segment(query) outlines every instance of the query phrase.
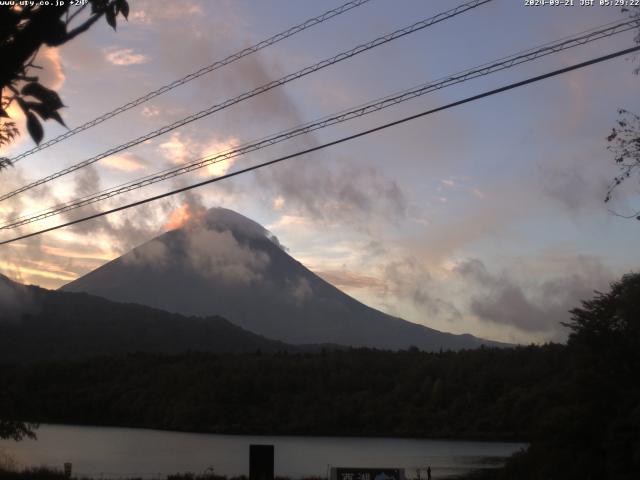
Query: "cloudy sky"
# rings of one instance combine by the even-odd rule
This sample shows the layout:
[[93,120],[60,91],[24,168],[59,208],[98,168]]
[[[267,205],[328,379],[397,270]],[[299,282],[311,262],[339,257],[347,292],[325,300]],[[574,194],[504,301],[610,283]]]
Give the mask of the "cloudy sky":
[[[221,206],[240,212],[267,227],[297,260],[357,299],[391,314],[441,330],[513,342],[563,340],[567,334],[557,323],[568,318],[567,310],[623,274],[638,268],[638,223],[612,215],[603,202],[608,182],[617,172],[605,140],[621,107],[640,112],[640,78],[632,74],[640,59],[621,58],[449,110],[275,166],[118,214],[1,247],[0,271],[18,281],[55,289],[168,229],[178,227],[194,208]],[[496,1],[214,114],[0,204],[2,219],[25,214],[202,157],[450,74],[622,18],[616,7],[525,7],[522,0]],[[45,49],[40,55],[43,82],[59,91],[67,107],[63,115],[69,126],[76,126],[145,93],[340,4],[336,1],[250,0],[191,1],[132,0],[129,22],[121,22],[116,33],[103,22],[60,49]],[[201,78],[18,163],[0,174],[0,189],[5,192],[352,47],[455,6],[453,0],[373,1]],[[59,217],[21,228],[21,234],[313,146],[492,88],[634,45],[632,31],[496,74],[451,87],[364,118],[333,127]],[[640,204],[637,183],[630,183],[617,194],[611,207],[625,215]],[[33,146],[26,133],[0,155],[13,156]],[[65,131],[48,122],[45,140]],[[14,236],[16,230],[0,234],[2,240]]]

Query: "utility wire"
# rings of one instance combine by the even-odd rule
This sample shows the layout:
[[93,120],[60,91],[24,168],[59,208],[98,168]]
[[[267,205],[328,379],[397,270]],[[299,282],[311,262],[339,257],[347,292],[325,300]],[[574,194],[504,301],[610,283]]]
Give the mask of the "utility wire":
[[209,156],[179,167],[174,167],[74,200],[15,218],[0,226],[0,229],[12,229],[95,203],[181,175],[224,161],[267,147],[304,134],[375,112],[449,86],[509,68],[555,53],[630,30],[640,26],[640,19],[622,21],[593,29],[584,33],[565,38],[554,43],[549,43],[473,68],[364,104],[289,130],[282,132]]
[[587,61],[556,70],[479,94],[429,110],[388,123],[345,137],[301,151],[281,157],[214,178],[190,185],[118,207],[34,232],[12,238],[8,240],[0,241],[0,246],[28,238],[121,211],[213,183],[294,158],[352,140],[444,110],[468,103],[487,97],[572,71],[628,54],[639,51],[640,46],[635,46]]
[[47,148],[90,128],[100,124],[109,119],[193,80],[256,52],[339,15],[370,1],[371,0],[352,0],[338,7],[290,28],[254,45],[232,54],[222,60],[213,63],[172,82],[144,95],[98,117],[68,131],[12,158],[5,159],[0,162],[0,167],[9,164],[13,164],[26,157]]
[[1,196],[0,201],[4,200],[90,165],[104,158],[156,137],[233,105],[310,74],[369,50],[453,17],[487,3],[493,0],[473,0],[404,28],[400,29],[344,52],[276,80],[270,82],[238,96],[215,105],[156,130],[83,161]]

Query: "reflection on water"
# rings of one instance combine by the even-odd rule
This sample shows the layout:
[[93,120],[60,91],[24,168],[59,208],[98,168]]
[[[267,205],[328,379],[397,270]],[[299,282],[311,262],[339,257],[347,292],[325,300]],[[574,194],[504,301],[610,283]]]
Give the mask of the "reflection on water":
[[170,473],[185,472],[201,473],[212,466],[216,474],[231,476],[248,474],[248,453],[250,444],[275,444],[275,475],[296,478],[308,476],[327,476],[329,466],[354,467],[398,467],[407,469],[407,477],[416,477],[416,469],[431,466],[434,479],[444,478],[477,468],[485,468],[501,464],[505,458],[526,445],[517,443],[379,438],[317,437],[281,437],[199,434],[138,429],[49,425],[42,425],[38,432],[38,441],[27,440],[19,442],[0,441],[0,449],[24,466],[46,465],[62,469],[63,462],[72,462],[74,475],[114,478],[128,476],[148,478],[163,477]]

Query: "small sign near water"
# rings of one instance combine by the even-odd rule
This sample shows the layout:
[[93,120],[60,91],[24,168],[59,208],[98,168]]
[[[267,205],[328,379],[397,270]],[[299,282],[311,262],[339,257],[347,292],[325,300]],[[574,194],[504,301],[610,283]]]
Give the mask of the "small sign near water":
[[400,468],[331,468],[331,480],[405,480],[404,469]]

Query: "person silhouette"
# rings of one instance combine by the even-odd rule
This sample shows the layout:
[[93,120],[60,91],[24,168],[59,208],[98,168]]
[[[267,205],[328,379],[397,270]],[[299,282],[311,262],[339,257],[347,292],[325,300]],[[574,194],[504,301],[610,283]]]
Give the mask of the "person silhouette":
[[427,468],[427,480],[431,480],[432,478],[431,473],[431,469],[429,465]]

